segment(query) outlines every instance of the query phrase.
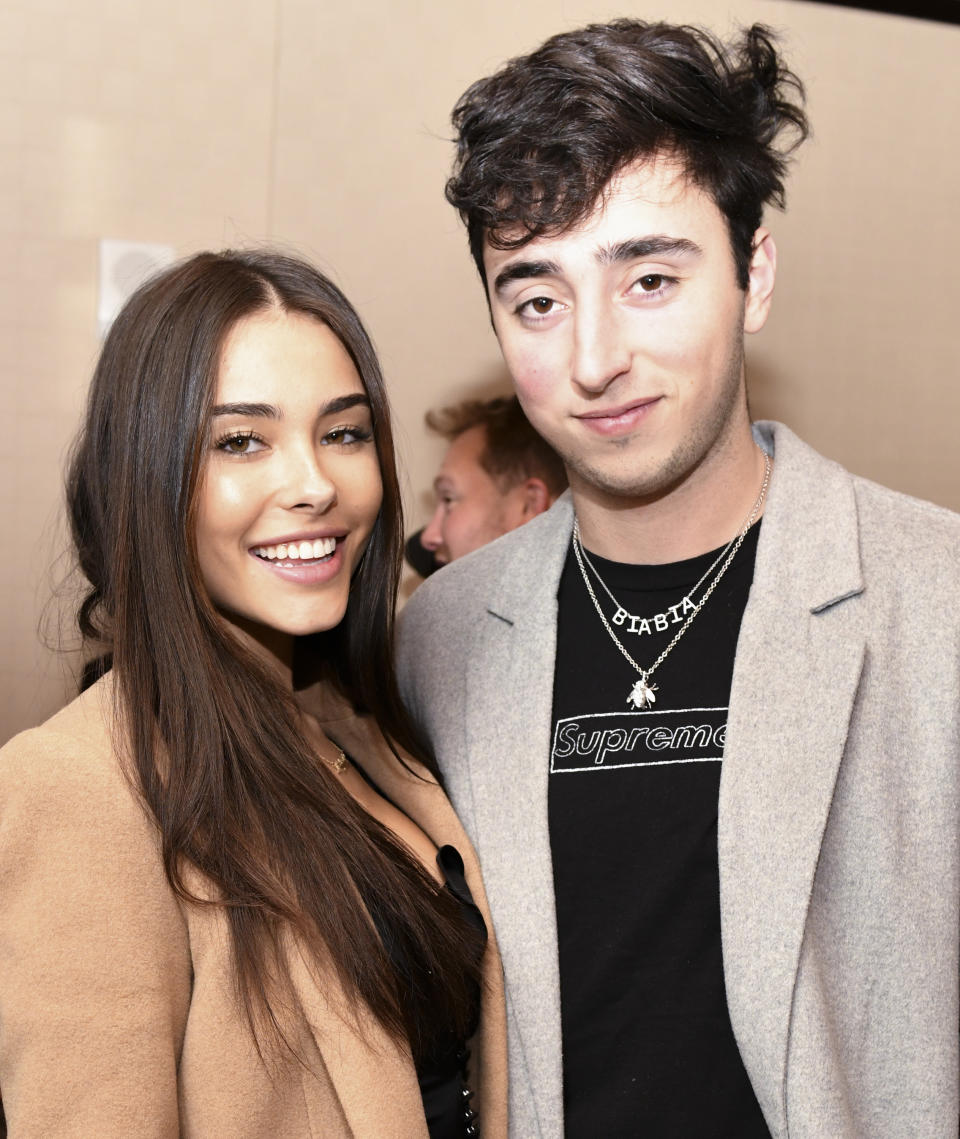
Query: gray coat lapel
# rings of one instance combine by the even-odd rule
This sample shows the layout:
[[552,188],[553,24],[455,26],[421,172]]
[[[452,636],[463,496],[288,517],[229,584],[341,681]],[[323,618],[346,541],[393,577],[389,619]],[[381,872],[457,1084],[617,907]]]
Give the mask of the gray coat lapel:
[[786,1135],[786,1067],[790,1015],[809,898],[863,662],[864,643],[856,597],[863,591],[853,482],[847,472],[818,456],[782,426],[758,425],[763,446],[776,449],[776,461],[758,549],[754,580],[738,643],[719,803],[719,857],[724,966],[731,1021],[753,1086],[775,1136]]
[[[530,1110],[512,1101],[511,1134],[559,1139],[563,1134],[560,1008],[553,879],[547,815],[547,795],[556,633],[556,592],[572,528],[572,508],[566,495],[544,516],[524,526],[526,543],[515,535],[499,581],[489,596],[466,679],[467,742],[475,819],[475,837],[492,912],[511,916],[496,930],[507,979],[512,1073],[524,1072],[536,1105],[537,1119],[516,1117]],[[515,1055],[518,1039],[523,1056]]]

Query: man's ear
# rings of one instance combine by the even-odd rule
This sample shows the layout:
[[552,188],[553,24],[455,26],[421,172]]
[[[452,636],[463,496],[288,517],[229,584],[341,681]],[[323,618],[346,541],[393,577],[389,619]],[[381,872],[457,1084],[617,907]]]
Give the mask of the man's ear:
[[756,230],[753,240],[753,250],[749,267],[749,280],[746,292],[744,315],[744,332],[749,333],[757,332],[764,326],[770,310],[776,275],[777,253],[773,238],[765,227],[761,227]]
[[524,521],[528,521],[548,508],[551,503],[549,490],[544,480],[537,477],[529,477],[522,485]]

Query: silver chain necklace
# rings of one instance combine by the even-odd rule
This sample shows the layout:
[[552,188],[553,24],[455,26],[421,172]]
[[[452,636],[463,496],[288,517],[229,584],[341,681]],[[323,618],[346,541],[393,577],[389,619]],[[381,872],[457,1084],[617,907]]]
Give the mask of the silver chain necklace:
[[622,606],[606,584],[579,539],[579,531],[577,531],[576,541],[580,555],[602,589],[616,608],[611,619],[612,623],[623,631],[640,635],[666,631],[670,624],[679,624],[695,607],[693,599],[699,589],[726,557],[737,538],[737,534],[732,538],[696,583],[687,593],[681,601],[661,612],[647,618],[632,614]]
[[[769,456],[764,452],[764,475],[759,494],[742,528],[737,536],[721,555],[725,559],[715,577],[674,636],[650,667],[645,669],[640,666],[620,641],[606,617],[593,589],[585,564],[578,519],[574,518],[573,537],[573,549],[589,596],[607,632],[621,653],[641,677],[634,683],[627,697],[626,703],[642,711],[655,703],[658,686],[650,684],[650,679],[683,636],[714,591],[732,562],[751,527],[760,513],[769,483],[771,467]],[[595,575],[597,570],[591,565]],[[603,581],[597,573],[598,580]]]

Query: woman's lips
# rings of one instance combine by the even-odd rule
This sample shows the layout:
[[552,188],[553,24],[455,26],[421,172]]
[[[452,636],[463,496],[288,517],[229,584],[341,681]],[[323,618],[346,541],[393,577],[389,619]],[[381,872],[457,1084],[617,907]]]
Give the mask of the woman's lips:
[[577,417],[589,430],[602,435],[622,435],[634,430],[652,411],[659,403],[661,397],[657,396],[606,409],[584,413]]
[[342,552],[343,542],[338,540],[332,553],[318,558],[312,557],[298,557],[294,559],[268,558],[259,555],[252,549],[250,553],[257,563],[272,575],[294,584],[311,585],[329,581],[337,575],[343,564]]
[[251,551],[257,556],[268,561],[291,561],[324,559],[333,553],[336,545],[336,539],[333,535],[312,539],[297,539],[255,546]]

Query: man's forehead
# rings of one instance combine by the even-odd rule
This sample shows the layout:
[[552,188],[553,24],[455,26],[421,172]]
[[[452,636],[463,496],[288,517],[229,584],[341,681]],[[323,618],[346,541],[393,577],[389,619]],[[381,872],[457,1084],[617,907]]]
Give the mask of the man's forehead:
[[486,428],[481,424],[475,424],[461,432],[450,441],[444,456],[438,478],[446,477],[450,479],[455,478],[458,473],[480,464],[480,457],[486,445]]
[[[512,261],[555,263],[570,248],[593,249],[598,259],[603,260],[605,248],[617,243],[610,240],[610,229],[621,228],[623,237],[636,238],[658,236],[682,241],[689,238],[683,228],[703,213],[720,215],[710,196],[691,180],[682,164],[668,155],[631,163],[611,179],[591,211],[585,218],[559,233],[539,235],[515,248],[503,249],[493,246],[487,238],[484,243],[484,261],[489,282],[501,268]],[[505,230],[499,236],[508,240],[518,235]],[[664,226],[669,218],[673,224]]]

